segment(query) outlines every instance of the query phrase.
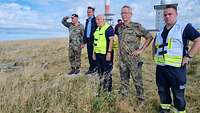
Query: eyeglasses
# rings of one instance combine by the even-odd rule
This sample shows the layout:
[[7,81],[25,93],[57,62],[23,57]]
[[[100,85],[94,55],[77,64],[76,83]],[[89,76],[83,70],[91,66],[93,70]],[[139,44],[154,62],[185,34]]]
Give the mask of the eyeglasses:
[[126,14],[131,14],[131,12],[121,12],[121,15]]

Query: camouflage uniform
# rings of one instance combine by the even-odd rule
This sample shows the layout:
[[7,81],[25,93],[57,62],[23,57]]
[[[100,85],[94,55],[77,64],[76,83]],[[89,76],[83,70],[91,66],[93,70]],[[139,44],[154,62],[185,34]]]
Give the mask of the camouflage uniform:
[[144,100],[144,91],[142,77],[142,65],[143,63],[140,57],[134,58],[129,54],[140,47],[141,37],[148,38],[152,38],[151,34],[144,28],[138,23],[131,22],[127,25],[124,24],[124,23],[120,26],[118,31],[119,33],[119,40],[118,38],[119,44],[119,52],[120,50],[119,61],[120,72],[121,82],[121,86],[120,93],[125,96],[128,96],[129,88],[129,84],[130,74],[134,82],[136,90],[136,95],[138,99]]
[[81,64],[81,45],[83,42],[84,27],[80,22],[78,26],[73,25],[71,22],[67,22],[67,21],[63,19],[62,22],[63,25],[69,29],[69,44],[68,53],[70,64],[72,69],[79,69]]

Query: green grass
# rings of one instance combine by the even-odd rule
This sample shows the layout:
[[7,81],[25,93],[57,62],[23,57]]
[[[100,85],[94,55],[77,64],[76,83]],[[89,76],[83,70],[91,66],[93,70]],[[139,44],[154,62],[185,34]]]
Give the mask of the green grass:
[[[158,113],[159,99],[157,93],[157,88],[155,84],[155,65],[152,60],[150,48],[142,55],[144,60],[143,73],[146,100],[145,103],[145,107],[139,111],[133,111],[133,109],[138,107],[136,104],[135,89],[131,80],[130,92],[131,90],[129,97],[124,99],[118,93],[120,82],[119,71],[116,63],[113,70],[113,92],[111,94],[103,93],[101,97],[96,97],[98,85],[98,77],[90,77],[83,74],[87,69],[88,65],[87,57],[85,48],[82,52],[81,76],[72,78],[66,76],[66,73],[70,70],[67,54],[67,40],[63,39],[53,39],[51,40],[18,41],[12,42],[0,42],[0,63],[5,63],[16,62],[24,68],[16,69],[18,70],[4,71],[0,72],[0,113]],[[200,56],[198,54],[194,59],[190,67],[186,92],[187,110],[188,113],[199,113],[200,109],[200,90],[198,90],[200,85],[199,66],[198,68]],[[47,68],[43,69],[41,64],[48,62]]]

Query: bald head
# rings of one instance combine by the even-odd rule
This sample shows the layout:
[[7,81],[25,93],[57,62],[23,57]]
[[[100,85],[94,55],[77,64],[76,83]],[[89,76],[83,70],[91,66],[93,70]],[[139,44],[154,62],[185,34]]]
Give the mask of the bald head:
[[105,23],[105,16],[102,14],[100,14],[96,16],[96,22],[98,27],[102,27]]

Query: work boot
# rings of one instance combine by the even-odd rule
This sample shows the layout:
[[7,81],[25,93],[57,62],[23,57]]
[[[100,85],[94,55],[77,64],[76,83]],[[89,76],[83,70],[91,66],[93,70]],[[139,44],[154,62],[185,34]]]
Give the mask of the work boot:
[[168,108],[167,110],[163,109],[158,112],[160,113],[170,113],[170,110]]
[[85,74],[85,75],[92,74],[96,72],[97,72],[97,68],[95,68],[91,70],[90,68],[86,73]]
[[93,69],[92,72],[93,73],[97,72],[98,70],[97,66],[96,68]]
[[94,76],[98,75],[98,68],[97,67],[93,69],[91,74]]
[[170,113],[170,109],[165,109],[161,108],[161,105],[160,107],[159,110],[160,108],[159,113]]

